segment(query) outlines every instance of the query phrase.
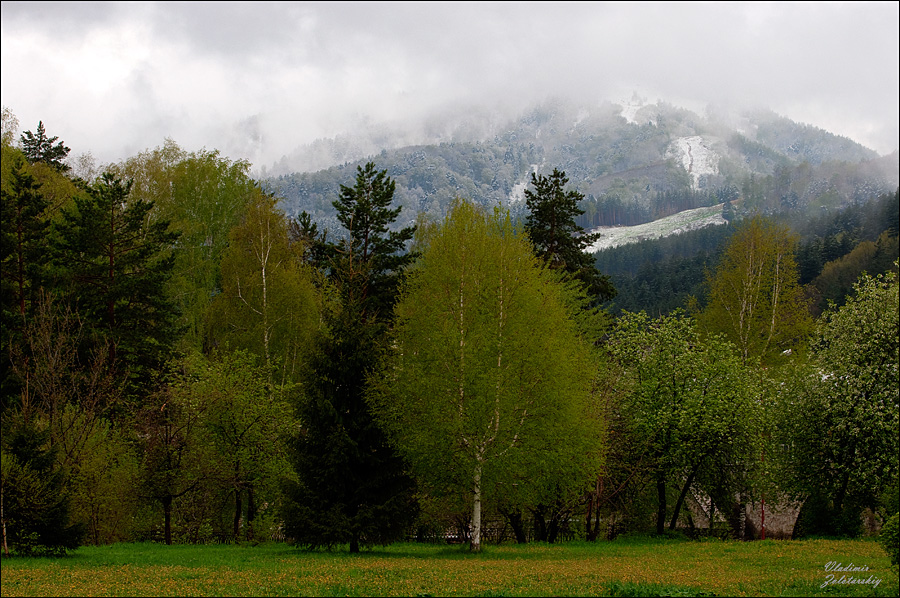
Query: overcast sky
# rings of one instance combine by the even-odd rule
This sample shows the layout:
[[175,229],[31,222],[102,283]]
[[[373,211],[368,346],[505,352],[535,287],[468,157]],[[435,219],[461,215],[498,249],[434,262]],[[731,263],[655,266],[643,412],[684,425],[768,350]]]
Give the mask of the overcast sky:
[[18,116],[21,130],[35,130],[39,119],[72,149],[72,156],[89,151],[102,163],[121,160],[172,138],[187,150],[218,148],[230,157],[251,159],[256,168],[270,164],[299,145],[350,131],[361,123],[414,122],[435,111],[459,105],[517,106],[552,95],[570,95],[592,102],[628,99],[632,92],[700,111],[707,103],[760,104],[786,116],[851,138],[885,155],[898,148],[900,17],[897,2],[859,3],[431,3],[47,3],[3,1],[2,14],[2,104]]

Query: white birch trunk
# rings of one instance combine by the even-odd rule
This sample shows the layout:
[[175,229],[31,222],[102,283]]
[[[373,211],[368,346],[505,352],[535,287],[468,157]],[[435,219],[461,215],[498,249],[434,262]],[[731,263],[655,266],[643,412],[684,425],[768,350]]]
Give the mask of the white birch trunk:
[[475,468],[473,479],[473,501],[472,524],[470,550],[473,552],[480,552],[481,548],[481,485],[482,465],[479,461]]

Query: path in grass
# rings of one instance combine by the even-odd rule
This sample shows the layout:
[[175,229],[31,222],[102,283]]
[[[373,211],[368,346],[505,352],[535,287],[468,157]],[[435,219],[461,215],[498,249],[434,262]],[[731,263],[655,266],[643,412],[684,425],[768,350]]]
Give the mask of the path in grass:
[[[470,555],[455,547],[401,544],[355,555],[343,551],[312,553],[275,544],[255,547],[225,546],[165,546],[149,544],[130,544],[83,548],[70,557],[55,559],[4,558],[2,562],[2,596],[73,595],[100,596],[215,595],[332,596],[503,595],[550,596],[573,595],[648,595],[686,591],[685,595],[820,595],[897,596],[898,582],[884,553],[874,541],[815,541],[718,542],[643,541],[488,547],[482,555]],[[869,572],[833,573],[837,582],[842,574],[881,583],[821,586],[828,580],[826,566],[830,562],[869,568]]]

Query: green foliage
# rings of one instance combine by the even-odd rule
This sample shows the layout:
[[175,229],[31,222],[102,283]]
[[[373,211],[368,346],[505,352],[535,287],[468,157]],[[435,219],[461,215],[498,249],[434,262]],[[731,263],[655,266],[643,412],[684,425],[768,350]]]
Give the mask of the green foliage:
[[[193,504],[193,499],[200,495],[204,483],[214,476],[216,463],[210,454],[212,449],[203,440],[200,417],[201,413],[189,400],[178,400],[183,396],[177,385],[167,385],[152,396],[150,401],[145,401],[136,416],[133,426],[139,440],[138,446],[140,459],[140,482],[137,487],[138,494],[149,506],[162,509],[163,523],[161,535],[153,533],[158,526],[148,518],[140,522],[142,530],[137,530],[138,538],[145,535],[155,540],[162,540],[167,544],[173,544],[173,514],[181,503]],[[159,512],[153,511],[154,516]]]
[[900,558],[900,514],[895,514],[884,523],[881,529],[879,537],[879,541],[891,559],[891,563],[894,567],[898,567],[898,558]]
[[164,145],[140,154],[112,167],[113,172],[124,179],[134,181],[128,201],[133,202],[140,200],[154,204],[149,216],[153,220],[169,220],[171,230],[180,231],[181,235],[174,247],[175,263],[165,289],[177,307],[178,327],[184,331],[177,346],[184,351],[203,349],[210,300],[222,290],[220,263],[228,243],[231,230],[240,223],[251,203],[258,201],[263,192],[249,177],[250,163],[243,161],[231,161],[216,151],[202,150],[188,153],[171,140],[167,139]]
[[[725,495],[746,489],[748,472],[758,460],[759,442],[762,425],[753,402],[755,385],[730,344],[719,337],[711,336],[704,339],[691,319],[676,313],[653,320],[645,314],[626,313],[619,318],[609,344],[611,358],[629,375],[624,379],[625,395],[615,411],[620,420],[611,423],[628,449],[624,456],[629,462],[609,464],[614,472],[620,465],[624,476],[647,475],[657,488],[656,532],[662,535],[667,516],[672,518],[668,529],[674,529],[687,492],[694,482],[711,495]],[[669,486],[674,485],[679,492],[671,515],[668,509]]]
[[45,163],[60,172],[66,172],[71,168],[63,162],[71,150],[61,141],[56,144],[57,136],[48,138],[45,131],[42,121],[40,121],[37,130],[37,135],[29,131],[25,131],[21,137],[22,149],[27,159],[32,163],[39,162]]
[[4,171],[10,167],[9,176],[4,178],[4,184],[0,194],[0,317],[3,323],[0,332],[0,399],[3,407],[16,402],[15,396],[21,383],[12,373],[11,352],[20,340],[20,334],[37,296],[41,283],[45,277],[46,237],[47,222],[43,216],[48,204],[41,193],[40,185],[29,172],[25,160],[17,153],[3,146]]
[[582,228],[575,223],[576,218],[585,212],[578,206],[584,195],[574,190],[563,191],[568,179],[564,172],[555,169],[549,177],[532,173],[531,183],[535,190],[525,189],[525,201],[530,214],[526,217],[525,230],[533,243],[535,253],[552,269],[564,271],[585,285],[590,295],[597,297],[600,302],[612,299],[616,294],[608,276],[604,276],[595,268],[592,257],[583,251],[598,239],[600,234],[585,234]]
[[401,207],[391,208],[396,184],[387,174],[387,170],[377,171],[373,162],[369,162],[364,167],[358,167],[355,187],[341,186],[339,199],[334,202],[338,220],[348,232],[349,238],[338,244],[332,244],[330,251],[332,260],[331,273],[343,293],[352,293],[343,300],[349,304],[358,303],[364,317],[370,316],[389,320],[401,270],[415,259],[414,255],[405,252],[406,244],[413,238],[415,227],[407,227],[397,231],[390,231],[389,227],[399,216]]
[[171,248],[180,235],[172,232],[167,221],[149,219],[153,204],[142,200],[128,202],[131,185],[106,172],[84,195],[76,197],[74,207],[64,210],[62,219],[54,224],[51,234],[51,256],[60,293],[78,312],[93,334],[112,343],[115,359],[128,371],[136,393],[138,385],[146,386],[155,372],[162,368],[176,338],[175,307],[165,291],[174,263]]
[[48,223],[43,216],[48,204],[40,192],[40,185],[28,171],[24,160],[18,158],[13,165],[8,187],[2,190],[2,203],[0,207],[0,249],[0,271],[2,290],[2,307],[8,322],[14,310],[21,319],[25,317],[28,304],[32,302],[42,279],[42,264],[46,249],[46,231]]
[[386,545],[403,537],[416,515],[412,482],[404,473],[403,463],[388,444],[363,399],[366,390],[365,376],[382,340],[373,327],[359,326],[357,322],[331,319],[328,334],[320,342],[308,365],[312,373],[297,411],[303,427],[292,443],[293,464],[298,480],[286,485],[287,502],[284,515],[286,536],[302,546],[317,548],[349,542],[355,551],[361,546]]
[[340,200],[333,202],[349,235],[344,241],[326,246],[324,266],[334,297],[323,314],[325,331],[319,336],[308,361],[303,394],[296,408],[303,427],[292,439],[292,461],[298,480],[286,483],[287,500],[284,511],[286,535],[301,545],[317,548],[348,542],[355,553],[362,546],[385,545],[402,537],[415,518],[414,486],[401,461],[386,439],[365,402],[366,378],[375,365],[384,342],[401,270],[412,261],[412,256],[400,253],[413,234],[413,228],[388,231],[400,209],[390,209],[395,183],[371,164],[358,169],[355,187],[341,187]]
[[[237,541],[242,533],[247,540],[254,540],[260,506],[271,504],[273,511],[278,501],[278,487],[281,480],[289,475],[289,465],[284,443],[285,436],[296,427],[290,407],[282,393],[271,391],[267,369],[257,363],[257,358],[246,350],[230,353],[222,353],[209,360],[197,355],[185,361],[183,374],[175,381],[171,399],[186,412],[196,414],[194,456],[209,461],[203,470],[207,478],[202,482],[220,496],[233,498],[230,536]],[[210,518],[210,513],[197,513],[198,518]],[[212,513],[213,524],[219,513]]]
[[46,423],[26,414],[6,412],[3,419],[2,442],[2,494],[4,514],[5,539],[15,552],[25,555],[42,554],[58,555],[79,547],[84,533],[84,527],[71,521],[70,497],[65,487],[65,473],[57,464],[55,450],[49,442],[50,436]]
[[58,444],[71,473],[67,483],[71,498],[72,519],[83,525],[86,532],[85,540],[96,545],[129,540],[133,530],[133,520],[137,515],[137,498],[134,491],[138,484],[138,462],[131,443],[122,436],[122,430],[111,425],[108,420],[99,418],[93,413],[70,404],[66,406],[60,417],[59,427],[65,435]]
[[499,211],[490,216],[470,203],[459,201],[429,243],[405,287],[396,311],[398,320],[394,344],[373,401],[380,420],[425,486],[435,494],[473,495],[473,549],[478,550],[481,500],[491,499],[522,507],[537,505],[560,488],[577,488],[589,479],[596,462],[598,422],[590,417],[591,365],[573,322],[568,318],[564,288],[552,272],[542,268],[523,232]]
[[808,303],[798,282],[797,268],[793,255],[795,240],[789,230],[761,217],[754,217],[743,223],[731,238],[720,263],[714,274],[708,278],[710,302],[699,318],[708,331],[723,334],[737,346],[745,364],[758,363],[770,365],[777,362],[784,352],[802,346],[811,329],[812,321],[808,312]]
[[856,293],[844,306],[829,311],[821,320],[809,363],[798,369],[792,385],[782,394],[782,441],[791,447],[787,466],[789,486],[796,493],[822,503],[827,514],[822,527],[807,529],[807,533],[837,534],[845,531],[839,521],[858,522],[859,512],[865,506],[875,507],[878,496],[895,482],[898,472],[898,440],[896,432],[900,423],[898,408],[898,333],[898,275],[891,273],[875,277],[863,276],[855,287]]
[[275,200],[260,193],[248,205],[240,223],[232,229],[221,259],[221,293],[216,296],[209,307],[207,345],[221,350],[244,349],[258,356],[267,370],[269,383],[284,391],[299,380],[302,361],[318,328],[318,301],[311,280],[311,270],[303,264],[289,245],[286,218],[277,209]]

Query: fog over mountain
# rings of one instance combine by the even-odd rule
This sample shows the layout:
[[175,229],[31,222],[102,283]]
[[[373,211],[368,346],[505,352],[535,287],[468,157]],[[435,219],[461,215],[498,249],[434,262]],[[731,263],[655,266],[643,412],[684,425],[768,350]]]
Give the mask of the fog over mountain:
[[173,138],[185,149],[217,148],[230,157],[251,160],[256,172],[283,173],[293,169],[314,170],[328,165],[323,155],[336,154],[348,159],[383,149],[448,140],[489,139],[537,103],[561,96],[590,107],[628,104],[635,92],[649,104],[663,101],[704,115],[710,105],[738,113],[748,107],[766,107],[779,115],[847,137],[883,155],[898,149],[898,71],[898,3],[695,4],[659,3],[70,3],[2,2],[2,104],[18,117],[21,130],[34,130],[39,119],[78,153],[91,151],[100,163],[117,161]]
[[342,186],[353,183],[357,166],[372,160],[396,181],[395,201],[404,208],[396,226],[410,225],[422,215],[442,219],[455,197],[464,197],[488,207],[501,205],[517,216],[525,213],[524,191],[533,173],[546,174],[557,168],[566,172],[570,187],[584,194],[582,227],[637,225],[685,211],[739,199],[746,209],[816,213],[870,200],[895,190],[900,182],[900,153],[883,156],[846,137],[788,119],[767,110],[734,111],[720,107],[699,113],[663,102],[649,103],[635,95],[627,103],[581,103],[557,98],[533,105],[514,120],[493,120],[490,114],[432,121],[430,142],[404,145],[408,138],[387,131],[318,141],[286,156],[262,180],[268,189],[282,199],[281,206],[290,216],[306,211],[324,228],[339,231],[333,204]]

